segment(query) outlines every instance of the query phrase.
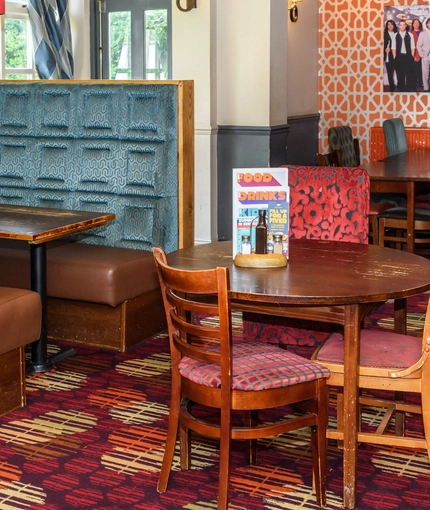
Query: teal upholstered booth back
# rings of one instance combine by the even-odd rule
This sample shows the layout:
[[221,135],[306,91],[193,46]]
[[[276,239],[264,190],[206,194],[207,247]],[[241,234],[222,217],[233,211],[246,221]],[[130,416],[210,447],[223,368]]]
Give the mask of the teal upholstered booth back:
[[79,235],[79,241],[120,247],[150,250],[153,245],[163,246],[167,252],[178,248],[178,173],[177,86],[164,83],[159,85],[140,82],[13,82],[0,82],[0,203],[111,212],[116,213],[116,220],[106,226]]

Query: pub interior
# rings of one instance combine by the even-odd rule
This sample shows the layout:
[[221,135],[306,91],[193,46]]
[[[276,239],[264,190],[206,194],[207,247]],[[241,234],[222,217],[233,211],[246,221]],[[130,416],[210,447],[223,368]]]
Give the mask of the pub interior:
[[[0,495],[0,508],[45,508],[268,509],[295,508],[430,508],[430,411],[428,407],[430,323],[430,95],[423,90],[390,92],[384,77],[384,31],[386,15],[413,25],[415,1],[405,0],[400,18],[388,2],[321,0],[22,0],[0,1],[3,62],[0,80],[0,323],[5,334],[0,346]],[[235,258],[234,169],[244,169],[255,178],[273,169],[286,171],[289,194],[288,253],[254,253],[252,223],[246,240],[252,247]],[[57,70],[50,76],[40,74],[50,61],[45,46],[49,14],[57,23]],[[24,26],[30,57],[17,65],[7,47]],[[419,12],[424,31],[430,7]],[[152,24],[162,20],[162,38]]]

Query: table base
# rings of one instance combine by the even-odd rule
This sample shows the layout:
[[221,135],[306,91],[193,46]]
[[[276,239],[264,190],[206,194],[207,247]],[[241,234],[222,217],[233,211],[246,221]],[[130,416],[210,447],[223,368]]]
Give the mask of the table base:
[[36,363],[31,360],[26,361],[26,375],[28,376],[34,373],[45,373],[49,371],[59,362],[69,357],[73,356],[77,353],[72,347],[63,351],[61,351],[48,358],[45,362]]

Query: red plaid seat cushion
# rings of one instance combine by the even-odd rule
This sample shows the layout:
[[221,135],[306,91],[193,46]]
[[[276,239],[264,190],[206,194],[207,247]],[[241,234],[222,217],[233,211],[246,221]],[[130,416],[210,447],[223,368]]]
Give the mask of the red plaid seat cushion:
[[[289,386],[330,376],[330,372],[327,368],[288,351],[275,346],[259,342],[244,342],[236,342],[233,346],[233,366],[232,389],[244,391],[256,391]],[[211,387],[221,387],[221,376],[220,365],[201,361],[194,358],[185,356],[180,362],[179,369],[182,376],[198,384]]]
[[[373,330],[362,330],[360,340],[360,366],[379,368],[395,368],[402,369],[407,368],[412,365],[420,358],[422,350],[422,339],[416,337],[388,332]],[[316,354],[316,360],[329,363],[343,364],[344,360],[344,336],[338,333],[334,333],[327,340]]]

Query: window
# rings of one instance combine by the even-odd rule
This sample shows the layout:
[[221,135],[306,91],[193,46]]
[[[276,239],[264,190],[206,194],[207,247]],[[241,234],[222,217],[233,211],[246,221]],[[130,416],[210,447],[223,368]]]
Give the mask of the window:
[[13,79],[28,80],[37,79],[37,74],[34,68],[33,61],[32,36],[27,10],[22,1],[18,3],[12,2],[6,2],[6,15],[0,17],[0,43],[1,47],[0,58],[1,60],[0,73],[0,79]]
[[93,0],[92,9],[92,77],[107,79],[168,79],[171,75],[171,0],[104,0]]

